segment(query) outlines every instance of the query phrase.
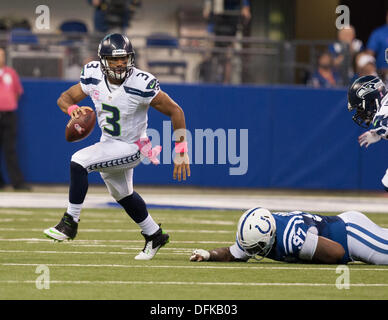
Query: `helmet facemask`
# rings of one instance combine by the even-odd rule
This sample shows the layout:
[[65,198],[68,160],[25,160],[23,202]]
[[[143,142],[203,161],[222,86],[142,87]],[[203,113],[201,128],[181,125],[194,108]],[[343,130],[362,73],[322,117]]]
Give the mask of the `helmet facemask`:
[[[111,56],[100,56],[101,68],[104,75],[113,80],[117,80],[121,81],[128,77],[130,73],[130,71],[134,65],[134,53],[125,54],[123,54],[118,53]],[[111,67],[109,64],[109,58],[115,58],[118,57],[128,57],[128,59],[127,63],[125,67]],[[115,50],[118,51],[120,50]]]
[[273,234],[269,240],[268,242],[262,241],[260,241],[254,244],[249,245],[240,240],[245,252],[253,258],[258,261],[259,261],[265,258],[269,253],[275,241],[275,235]]
[[364,128],[368,128],[370,125],[376,113],[380,107],[380,101],[377,99],[372,100],[374,101],[369,101],[363,100],[361,104],[355,108],[348,104],[348,109],[349,111],[356,110],[356,111],[352,118],[355,123]]

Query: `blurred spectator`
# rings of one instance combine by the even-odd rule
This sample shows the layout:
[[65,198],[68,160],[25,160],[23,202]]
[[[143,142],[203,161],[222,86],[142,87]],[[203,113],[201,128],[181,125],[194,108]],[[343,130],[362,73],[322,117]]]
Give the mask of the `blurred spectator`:
[[388,46],[388,10],[386,13],[386,24],[374,30],[371,34],[368,40],[367,45],[367,52],[375,56],[376,62],[377,71],[380,77],[387,83],[388,77],[388,65],[385,59],[385,50]]
[[[6,57],[4,48],[0,48],[0,147],[6,161],[6,164],[10,181],[15,190],[29,190],[30,188],[25,184],[24,179],[19,167],[16,149],[17,135],[17,116],[18,100],[23,92],[23,89],[18,76],[16,72],[13,68],[6,66]],[[0,176],[0,187],[4,185],[4,179]]]
[[30,21],[26,18],[19,16],[4,16],[0,18],[0,30],[9,30],[17,28],[28,30],[32,30]]
[[245,24],[251,20],[250,0],[204,0],[204,4],[203,13],[204,18],[208,20],[209,24],[209,32],[216,34],[214,35],[232,36],[236,35],[237,29],[241,17],[242,19],[241,23]]
[[363,44],[361,40],[356,39],[356,34],[355,30],[353,26],[348,26],[350,27],[338,30],[337,35],[337,41],[329,46],[329,51],[334,57],[333,63],[335,68],[340,72],[343,78],[345,84],[348,82],[347,80],[352,78],[354,74],[353,64],[354,58],[363,48]]
[[355,73],[351,79],[350,80],[349,84],[351,84],[358,78],[362,76],[371,75],[377,76],[376,60],[375,60],[374,56],[373,56],[366,52],[361,52],[356,55],[354,63],[355,67]]
[[[246,29],[251,19],[250,0],[204,0],[203,16],[208,22],[208,32],[213,34],[216,36],[236,36],[237,32],[240,28],[243,34],[247,34]],[[231,51],[226,49],[229,48],[233,45],[230,41],[215,41],[215,47],[225,48],[225,52],[215,52],[215,54],[206,61],[204,61],[204,66],[212,64],[211,69],[216,71],[209,73],[212,79],[202,79],[205,81],[230,83],[231,77]],[[219,72],[222,75],[219,77]]]
[[365,52],[362,52],[357,55],[355,60],[356,68],[356,73],[357,73],[359,77],[368,75],[372,75],[377,76],[377,74],[376,59],[371,55]]
[[32,30],[31,25],[28,19],[24,18],[18,18],[20,19],[15,19],[12,24],[12,28],[14,29],[17,28],[28,30]]
[[129,27],[130,23],[130,19],[134,13],[135,7],[140,6],[140,0],[88,0],[89,4],[95,8],[94,17],[94,27],[96,32],[100,32],[104,33],[109,32],[116,32],[125,33],[125,29]]
[[318,59],[318,66],[316,71],[312,75],[309,81],[309,84],[317,88],[319,87],[324,88],[334,87],[338,86],[340,82],[340,78],[334,67],[333,58],[329,52],[325,51],[326,52],[321,53]]

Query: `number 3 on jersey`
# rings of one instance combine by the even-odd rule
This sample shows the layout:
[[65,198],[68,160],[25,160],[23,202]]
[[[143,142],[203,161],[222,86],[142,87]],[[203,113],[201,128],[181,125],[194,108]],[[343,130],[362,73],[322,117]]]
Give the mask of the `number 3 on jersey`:
[[118,121],[120,120],[120,112],[118,108],[116,107],[105,104],[102,104],[102,109],[104,110],[112,113],[112,117],[106,117],[106,121],[113,127],[110,129],[104,126],[103,130],[113,136],[120,136],[121,134],[121,127]]

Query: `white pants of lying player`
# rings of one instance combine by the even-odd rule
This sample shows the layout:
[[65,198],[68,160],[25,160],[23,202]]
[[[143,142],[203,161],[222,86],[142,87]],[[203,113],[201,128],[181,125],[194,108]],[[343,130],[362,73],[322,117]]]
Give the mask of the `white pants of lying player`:
[[118,201],[133,193],[133,168],[137,166],[142,160],[145,157],[140,153],[139,148],[136,144],[127,143],[119,140],[110,139],[102,141],[80,150],[72,156],[71,161],[78,163],[82,166],[89,172],[95,171],[99,172],[107,187],[109,192],[114,199]]
[[356,211],[348,211],[338,215],[345,222],[347,234],[348,248],[350,256],[353,260],[374,264],[381,264],[388,265],[388,229],[378,226],[363,214]]

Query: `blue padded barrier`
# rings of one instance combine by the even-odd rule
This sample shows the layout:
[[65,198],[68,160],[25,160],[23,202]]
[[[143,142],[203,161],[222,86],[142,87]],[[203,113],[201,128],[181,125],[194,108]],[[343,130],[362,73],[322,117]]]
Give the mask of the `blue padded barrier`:
[[[346,89],[317,89],[293,86],[232,86],[214,85],[162,84],[162,88],[182,107],[185,113],[187,127],[193,137],[191,158],[195,162],[191,166],[192,176],[183,184],[196,186],[217,187],[287,188],[310,189],[358,190],[381,190],[381,179],[388,164],[388,142],[382,141],[364,150],[359,147],[356,137],[364,131],[354,124],[346,108]],[[22,169],[29,183],[67,183],[69,179],[69,162],[72,154],[79,149],[98,141],[101,130],[97,127],[85,141],[74,143],[65,142],[64,131],[68,116],[62,113],[55,103],[60,93],[75,83],[63,81],[39,81],[23,79],[25,93],[20,100],[19,115],[19,139],[18,148]],[[135,169],[134,184],[178,185],[172,178],[173,167],[170,156],[173,146],[171,140],[172,128],[168,118],[150,107],[149,116],[149,127],[153,133],[158,132],[163,148],[161,155],[161,165],[141,164]],[[220,134],[213,142],[226,152],[219,155],[216,147],[214,158],[206,162],[207,151],[202,155],[197,148],[202,144],[205,152],[207,140],[195,136],[207,129]],[[237,161],[247,141],[249,147],[247,161]],[[98,173],[91,173],[90,183],[103,183]],[[92,105],[92,101],[88,98],[79,105]],[[236,138],[236,153],[232,142]],[[247,131],[249,140],[244,140]],[[224,140],[224,144],[217,143]]]

